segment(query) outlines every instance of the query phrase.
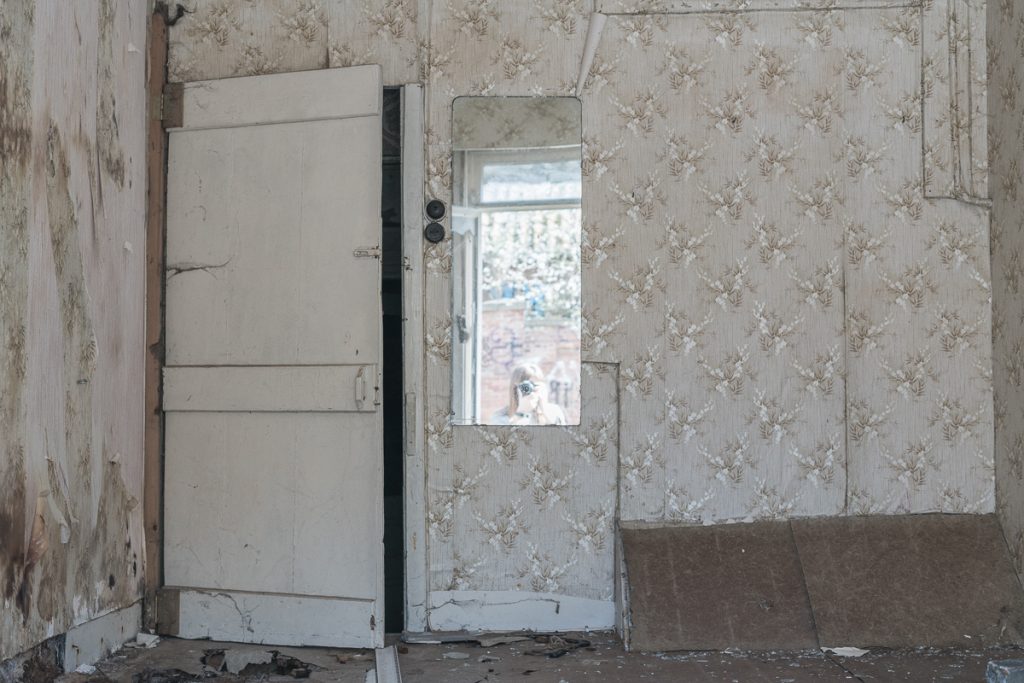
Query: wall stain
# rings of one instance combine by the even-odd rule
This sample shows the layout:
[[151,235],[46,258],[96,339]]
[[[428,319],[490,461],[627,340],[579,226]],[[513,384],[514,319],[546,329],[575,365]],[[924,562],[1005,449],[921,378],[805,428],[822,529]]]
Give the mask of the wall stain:
[[[120,139],[120,124],[141,122],[134,113],[145,110],[144,57],[126,52],[128,38],[143,48],[146,5],[140,0],[97,0],[69,4],[66,20],[56,26],[68,39],[35,52],[34,0],[0,0],[0,602],[8,607],[0,620],[0,662],[94,614],[130,605],[141,596],[141,508],[132,496],[137,486],[135,465],[142,454],[133,429],[131,397],[112,396],[111,385],[123,381],[123,361],[114,357],[117,348],[141,347],[141,320],[107,320],[91,296],[112,286],[139,291],[142,253],[122,252],[118,239],[111,259],[107,247],[135,218],[124,210],[144,205],[144,184],[130,182],[139,175]],[[84,97],[55,89],[33,112],[33,84],[54,72],[80,83],[96,82]],[[33,306],[43,305],[37,294],[49,291],[55,303],[38,328],[28,326],[30,281]],[[63,360],[37,369],[36,354],[47,353],[42,337],[55,341]],[[27,388],[45,387],[47,398],[39,415]],[[122,472],[115,446],[132,450],[122,454],[134,466]],[[134,143],[143,154],[142,139]],[[52,257],[53,265],[38,269]]]
[[21,612],[23,620],[27,620],[30,589],[27,582],[35,562],[27,534],[29,527],[24,440],[24,392],[27,370],[28,239],[29,165],[31,154],[31,82],[34,63],[30,44],[33,24],[33,1],[7,2],[0,10],[0,162],[0,388],[0,482],[0,583],[0,592],[4,600],[12,600]]
[[5,7],[0,17],[0,157],[6,166],[11,163],[22,169],[26,168],[31,138],[31,130],[29,113],[31,76],[33,64],[31,50],[27,50],[27,55],[22,53],[27,42],[23,33],[24,26],[19,19],[32,26],[33,2],[10,2],[10,8]]
[[130,521],[139,506],[139,501],[129,493],[124,481],[119,460],[104,453],[104,469],[99,499],[100,505],[95,525],[88,536],[80,540],[90,551],[79,556],[75,576],[75,585],[87,592],[88,598],[93,601],[101,599],[119,604],[127,604],[133,601],[140,587],[141,578],[137,574],[138,557],[131,544],[132,531]]
[[91,438],[92,412],[92,391],[90,384],[96,369],[98,345],[89,310],[89,299],[79,241],[79,223],[69,186],[70,172],[66,149],[56,124],[51,123],[47,140],[47,198],[51,243],[57,287],[60,298],[59,313],[64,334],[65,360],[65,440],[68,454],[74,454],[79,485],[86,496],[91,492],[92,470]]
[[[103,167],[119,188],[124,186],[126,166],[123,152],[120,146],[119,131],[114,90],[114,82],[111,65],[114,61],[113,35],[117,11],[115,0],[101,0],[99,14],[99,58],[97,64],[97,81],[99,85],[99,94],[96,123],[96,135],[98,154]],[[102,190],[98,194],[102,205]],[[97,180],[102,184],[102,177]]]

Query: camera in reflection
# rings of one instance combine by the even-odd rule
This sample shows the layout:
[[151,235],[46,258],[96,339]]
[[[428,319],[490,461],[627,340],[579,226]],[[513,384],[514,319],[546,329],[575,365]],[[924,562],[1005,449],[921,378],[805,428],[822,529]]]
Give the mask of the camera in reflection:
[[529,396],[536,389],[536,385],[532,382],[528,381],[524,381],[518,385],[518,389],[521,395],[525,396]]

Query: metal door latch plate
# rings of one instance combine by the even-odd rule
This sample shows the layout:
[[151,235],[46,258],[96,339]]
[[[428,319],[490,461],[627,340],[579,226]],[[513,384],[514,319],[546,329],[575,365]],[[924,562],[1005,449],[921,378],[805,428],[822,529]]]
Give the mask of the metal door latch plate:
[[372,247],[364,247],[355,249],[353,252],[354,257],[359,258],[381,258],[381,250],[379,246],[374,246]]

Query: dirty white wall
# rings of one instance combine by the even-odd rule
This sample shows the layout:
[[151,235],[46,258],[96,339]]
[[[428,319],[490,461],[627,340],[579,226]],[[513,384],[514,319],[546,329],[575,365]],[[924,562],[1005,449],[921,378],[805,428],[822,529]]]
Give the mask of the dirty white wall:
[[429,568],[433,626],[455,627],[468,600],[516,605],[506,590],[556,595],[598,607],[612,600],[613,520],[713,522],[798,516],[917,512],[991,512],[994,505],[992,391],[983,0],[277,0],[271,3],[199,1],[171,33],[171,79],[186,80],[380,62],[387,83],[423,82],[427,89],[427,193],[450,200],[450,103],[456,95],[573,95],[590,13],[595,8],[610,14],[584,93],[584,413],[578,429],[451,428],[448,424],[450,374],[450,254],[446,245],[426,248],[426,309]]
[[1024,76],[1024,6],[1015,0],[993,0],[988,7],[990,152],[992,179],[992,202],[993,340],[994,350],[997,508],[1018,573],[1024,574],[1024,296],[1024,175],[1024,94],[1021,90]]
[[145,224],[145,62],[147,15],[146,0],[6,0],[0,4],[0,603],[0,661],[75,625],[138,601],[143,573],[142,493],[144,244]]

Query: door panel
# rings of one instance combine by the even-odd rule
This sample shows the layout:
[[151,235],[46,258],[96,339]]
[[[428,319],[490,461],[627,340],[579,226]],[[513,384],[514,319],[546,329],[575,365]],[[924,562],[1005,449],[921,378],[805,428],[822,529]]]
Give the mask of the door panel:
[[[175,593],[176,635],[295,645],[376,646],[383,644],[383,495],[380,405],[381,311],[379,258],[356,256],[354,250],[379,245],[381,180],[381,87],[378,66],[188,83],[183,94],[183,128],[171,130],[168,155],[165,411],[164,581]],[[225,595],[245,623],[222,624]]]
[[[322,413],[171,412],[167,420],[166,499],[186,501],[167,522],[165,576],[168,585],[248,591],[368,599],[375,599],[378,544],[347,537],[369,523],[378,491],[359,484],[374,479],[379,454],[366,451],[366,444],[373,442],[373,422],[360,414]],[[340,454],[354,454],[339,473]]]
[[164,374],[163,397],[164,409],[168,411],[264,411],[373,412],[377,409],[372,383],[377,374],[377,366],[369,365],[321,366],[268,366],[178,367],[166,368]]
[[166,317],[167,365],[336,364],[348,361],[374,362],[380,318],[371,304],[379,294],[378,259],[353,259],[354,248],[378,244],[380,232],[380,117],[350,119],[173,133],[169,152]]

